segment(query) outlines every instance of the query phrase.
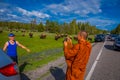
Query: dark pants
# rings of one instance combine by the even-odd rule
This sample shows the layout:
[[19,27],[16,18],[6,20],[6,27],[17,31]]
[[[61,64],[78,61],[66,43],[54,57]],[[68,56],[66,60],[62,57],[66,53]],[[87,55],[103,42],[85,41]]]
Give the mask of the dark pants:
[[14,56],[10,56],[11,59],[18,64],[18,57],[16,56],[12,57]]

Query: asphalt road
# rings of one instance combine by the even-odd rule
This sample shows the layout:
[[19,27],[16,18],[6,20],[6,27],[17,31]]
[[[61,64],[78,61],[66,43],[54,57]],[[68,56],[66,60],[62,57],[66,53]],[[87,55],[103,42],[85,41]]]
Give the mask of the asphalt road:
[[[90,61],[89,65],[88,63],[88,67],[87,69],[85,78],[89,76],[87,75],[91,75],[92,76],[85,80],[120,80],[120,51],[117,51],[113,50],[113,42],[109,41],[105,41],[105,44],[101,43],[98,43],[93,49]],[[99,58],[99,59],[92,61],[93,59],[91,58],[95,58],[92,56],[96,56],[96,52],[97,53],[99,54],[101,51],[101,54]],[[92,72],[94,73],[89,73],[91,70],[93,66],[91,68],[91,63],[92,65],[95,64],[91,62],[95,62],[95,61],[97,62],[95,67],[94,68]],[[101,47],[103,44],[103,48]],[[94,52],[95,50],[95,54]]]
[[[104,41],[106,42],[101,42],[95,43],[95,44],[92,49],[91,54],[87,67],[85,76],[85,80],[120,80],[120,51],[117,51],[113,50],[113,42],[111,41]],[[65,76],[66,68],[66,64],[62,64],[61,66],[53,66],[50,70],[48,74],[44,75],[45,76],[39,79],[41,80],[64,80]]]

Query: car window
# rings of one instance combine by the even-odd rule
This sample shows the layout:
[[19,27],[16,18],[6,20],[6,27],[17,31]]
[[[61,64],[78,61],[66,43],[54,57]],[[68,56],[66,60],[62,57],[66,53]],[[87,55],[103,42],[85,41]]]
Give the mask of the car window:
[[101,38],[103,36],[101,35],[96,36]]
[[1,48],[0,50],[0,68],[9,64],[13,62],[2,50]]
[[120,41],[120,38],[117,38],[118,41]]
[[112,35],[112,37],[117,37],[117,35]]

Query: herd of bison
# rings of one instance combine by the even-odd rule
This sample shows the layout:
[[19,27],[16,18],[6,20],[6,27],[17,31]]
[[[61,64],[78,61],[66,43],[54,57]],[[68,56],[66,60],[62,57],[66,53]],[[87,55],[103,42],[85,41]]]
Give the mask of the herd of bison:
[[[54,38],[56,41],[61,38],[64,38],[68,36],[68,34],[56,34],[54,37]],[[40,34],[39,38],[40,36],[40,39],[46,39],[47,35],[45,33],[41,33],[43,34]],[[30,38],[33,38],[33,32],[30,32],[29,35]],[[22,33],[23,38],[24,37],[26,32],[27,31],[21,31]],[[77,41],[78,40],[76,35],[75,37],[74,35],[73,39]],[[92,41],[92,38],[89,37],[88,40],[91,41]],[[0,30],[0,34],[1,33],[4,31]],[[70,35],[69,37],[72,39],[72,37]],[[12,32],[11,30],[10,32]],[[16,32],[17,32],[17,31],[16,30]]]
[[[67,37],[69,35],[65,34],[56,34],[54,38],[56,41],[61,38]],[[46,39],[47,35],[44,33],[43,32],[40,36],[39,35],[40,39]],[[31,38],[33,37],[33,33],[30,32],[29,35],[30,39]],[[24,34],[23,36],[25,36]],[[76,38],[76,37],[75,36],[75,38]]]
[[[68,34],[56,34],[54,37],[54,38],[56,41],[61,38],[64,38],[68,36]],[[39,35],[40,39],[46,39],[47,35],[44,33],[43,32],[40,36]],[[29,37],[32,38],[33,37],[33,33],[29,33]],[[77,41],[78,40],[77,36],[74,36],[73,39]],[[88,38],[89,41],[92,41],[92,38]],[[69,37],[72,39],[72,37],[70,35]]]

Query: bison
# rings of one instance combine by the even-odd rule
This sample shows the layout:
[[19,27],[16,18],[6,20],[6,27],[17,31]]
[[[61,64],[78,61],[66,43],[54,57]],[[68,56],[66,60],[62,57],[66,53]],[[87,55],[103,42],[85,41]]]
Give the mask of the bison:
[[25,34],[25,33],[23,33],[22,35],[24,38]]
[[41,34],[40,37],[40,39],[45,39],[46,38],[46,34]]
[[2,33],[4,31],[0,29],[0,33]]
[[76,36],[74,36],[74,40],[78,41],[78,37]]
[[55,40],[59,40],[57,39],[61,38],[61,35],[56,35],[55,38]]
[[69,35],[67,34],[62,35],[65,37],[66,37]]
[[29,35],[30,39],[31,38],[33,37],[33,33],[30,32]]

